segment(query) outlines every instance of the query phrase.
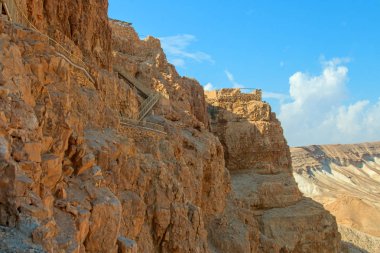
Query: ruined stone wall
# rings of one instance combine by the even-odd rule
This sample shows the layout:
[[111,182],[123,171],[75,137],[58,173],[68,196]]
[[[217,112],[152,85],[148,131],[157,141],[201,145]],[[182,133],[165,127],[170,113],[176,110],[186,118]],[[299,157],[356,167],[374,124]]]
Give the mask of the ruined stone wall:
[[[221,252],[327,252],[340,252],[340,239],[335,220],[320,204],[304,198],[300,192],[291,173],[291,161],[289,149],[279,122],[268,104],[261,101],[261,91],[254,94],[242,94],[239,89],[226,89],[226,90],[206,92],[206,98],[209,105],[208,111],[211,119],[211,130],[220,140],[224,148],[226,166],[231,174],[232,192],[228,199],[227,206],[223,214],[212,222],[209,229],[212,244]],[[233,238],[227,243],[218,238]],[[230,222],[223,223],[224,219]]]
[[[77,46],[78,54],[83,54],[106,68],[108,62],[112,62],[151,89],[165,95],[146,119],[164,126],[165,134],[120,125],[119,116],[135,118],[142,99],[133,88],[108,69],[94,68],[92,72],[96,82],[91,82],[84,73],[56,54],[57,49],[48,44],[43,36],[30,30],[0,21],[0,230],[0,246],[11,252],[26,252],[41,246],[48,252],[202,252],[261,252],[311,252],[338,253],[339,236],[334,219],[319,206],[303,198],[289,175],[288,149],[279,123],[271,112],[269,105],[260,101],[257,93],[254,101],[228,101],[215,104],[219,113],[213,119],[218,137],[209,132],[209,118],[203,89],[196,80],[179,76],[173,65],[168,63],[158,40],[152,37],[141,41],[132,27],[112,22],[112,59],[108,59],[106,52],[110,31],[105,19],[107,1],[82,0],[73,2],[63,1],[28,1],[24,3],[28,14],[41,29],[53,34],[55,30]],[[225,153],[228,168],[237,168],[230,174],[225,164]]]
[[261,92],[259,90],[252,94],[241,93],[240,89],[223,89],[219,91],[206,92],[207,101],[209,102],[208,110],[211,120],[211,131],[218,136],[224,146],[227,167],[229,170],[244,169],[251,169],[255,168],[259,173],[272,173],[280,171],[291,171],[291,162],[289,149],[283,134],[281,126],[274,113],[272,113],[269,104],[261,101]]
[[262,91],[258,89],[251,91],[253,92],[247,93],[242,93],[240,88],[222,88],[224,89],[210,91],[206,91],[208,101],[213,101],[215,100],[227,102],[233,102],[238,100],[242,102],[258,101],[262,101]]

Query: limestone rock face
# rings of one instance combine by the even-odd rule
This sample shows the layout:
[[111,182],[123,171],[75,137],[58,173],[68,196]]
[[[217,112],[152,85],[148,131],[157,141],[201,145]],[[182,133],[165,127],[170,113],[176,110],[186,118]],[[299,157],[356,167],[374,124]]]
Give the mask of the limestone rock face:
[[[334,217],[319,204],[302,196],[291,173],[291,162],[289,148],[283,135],[281,126],[268,104],[261,101],[261,91],[257,90],[250,93],[243,93],[238,89],[221,89],[223,90],[206,92],[206,97],[209,104],[208,110],[211,121],[211,130],[221,141],[224,147],[226,165],[231,173],[232,189],[225,212],[220,216],[212,221],[209,230],[211,244],[216,248],[215,252],[264,252],[340,252],[340,237]],[[229,242],[224,242],[221,238],[229,238]]]
[[317,145],[306,147],[299,147],[291,149],[294,173],[295,178],[302,192],[307,196],[324,205],[324,207],[336,216],[340,231],[346,247],[351,248],[357,248],[371,252],[378,252],[380,249],[380,197],[379,193],[380,177],[380,142],[370,143],[344,145]]
[[[38,252],[194,252],[198,253],[223,252],[337,252],[339,239],[332,217],[319,206],[302,197],[291,176],[289,154],[280,126],[267,104],[261,102],[260,92],[248,97],[240,93],[241,103],[228,102],[234,109],[232,115],[219,109],[225,119],[239,119],[242,130],[227,131],[228,135],[214,135],[209,131],[225,120],[210,122],[203,90],[196,80],[179,76],[174,67],[168,63],[157,39],[150,37],[141,41],[129,24],[111,20],[112,40],[108,24],[105,19],[107,1],[23,1],[18,2],[40,30],[55,36],[61,41],[67,41],[74,53],[93,63],[91,70],[94,82],[82,71],[57,54],[59,49],[47,43],[46,37],[32,30],[0,20],[0,246],[12,252],[24,252],[29,249]],[[141,125],[121,125],[121,118],[137,119],[145,97],[136,83],[162,96]],[[227,144],[249,151],[245,157],[233,149],[227,149]],[[148,124],[159,124],[163,131],[156,132]],[[112,50],[112,60],[107,53]]]
[[[151,89],[160,92],[165,88],[168,92],[149,118],[164,127],[166,134],[153,132],[146,129],[121,126],[119,117],[136,118],[142,96],[115,74],[104,69],[92,69],[96,82],[92,83],[83,72],[75,68],[56,54],[56,48],[50,46],[42,36],[34,31],[0,21],[3,32],[0,37],[0,160],[0,225],[19,230],[34,244],[40,244],[48,252],[209,252],[206,223],[217,215],[223,212],[230,187],[229,174],[225,167],[222,146],[217,138],[207,130],[208,118],[202,89],[198,82],[175,75],[161,82],[162,86],[150,85]],[[160,69],[152,66],[153,73],[142,72],[141,76],[145,78],[163,78],[173,67],[167,63],[161,49],[157,50],[157,40],[151,38],[152,44],[146,43],[144,51],[159,50],[159,56],[152,54],[153,59],[159,61]],[[135,242],[131,247],[119,238],[127,238]],[[135,58],[135,67],[142,68],[139,58]],[[0,245],[8,243],[0,237]],[[32,223],[25,230],[23,224],[29,224],[31,219]]]
[[209,104],[209,110],[211,121],[211,131],[217,135],[221,141],[224,147],[227,168],[231,171],[236,170],[253,169],[260,174],[269,174],[287,171],[291,172],[291,161],[289,149],[285,140],[281,126],[274,113],[272,113],[269,104],[261,101],[261,91],[256,91],[250,94],[241,93],[240,89],[221,89],[223,90],[206,92],[207,100]]
[[118,240],[119,252],[124,253],[137,253],[137,246],[136,242],[127,238],[123,237],[119,237]]
[[[97,163],[84,138],[84,129],[114,127],[118,127],[118,116],[121,112],[127,115],[137,113],[137,109],[126,108],[123,104],[127,100],[137,105],[137,98],[131,89],[120,84],[118,78],[108,73],[98,71],[96,86],[82,72],[74,68],[65,60],[55,54],[56,50],[48,44],[43,36],[33,31],[1,21],[3,32],[0,37],[0,88],[1,92],[0,105],[0,176],[0,224],[18,229],[34,243],[43,245],[47,252],[76,252],[103,249],[113,249],[116,253],[121,216],[121,204],[114,193],[98,183],[99,178],[93,177],[92,173],[96,174]],[[100,232],[99,228],[105,229],[106,233]]]
[[[86,61],[107,68],[111,67],[111,30],[108,24],[108,0],[82,0],[78,1],[62,0],[58,1],[50,0],[15,0],[20,11],[27,17],[33,25],[41,31],[47,34],[64,45],[67,49],[80,57],[85,55]],[[21,18],[22,22],[26,22],[25,18]]]
[[159,105],[155,109],[155,113],[162,115],[166,118],[173,121],[185,121],[187,118],[187,124],[193,124],[195,128],[203,127],[208,128],[208,122],[207,108],[204,96],[204,91],[200,84],[194,79],[179,76],[174,66],[167,62],[166,57],[160,44],[159,40],[150,36],[141,41],[137,34],[129,24],[121,21],[111,20],[110,25],[112,29],[113,55],[114,68],[126,74],[132,79],[141,84],[162,94],[167,99],[161,99]]

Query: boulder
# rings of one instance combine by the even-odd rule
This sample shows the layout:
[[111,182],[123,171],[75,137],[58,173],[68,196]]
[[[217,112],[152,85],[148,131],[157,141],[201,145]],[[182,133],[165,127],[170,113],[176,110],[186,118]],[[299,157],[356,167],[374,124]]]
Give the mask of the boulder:
[[84,243],[86,248],[87,252],[117,252],[117,239],[118,237],[121,219],[121,205],[119,200],[113,195],[111,191],[106,188],[96,190],[95,194],[95,198],[92,202],[92,208],[91,212],[89,230],[88,235]]
[[43,154],[42,157],[41,165],[42,169],[42,178],[41,182],[49,188],[51,189],[54,188],[60,178],[61,178],[62,174],[62,161],[60,157],[56,155],[52,154]]
[[137,253],[138,251],[138,250],[136,242],[127,238],[121,236],[117,238],[118,249],[118,253]]

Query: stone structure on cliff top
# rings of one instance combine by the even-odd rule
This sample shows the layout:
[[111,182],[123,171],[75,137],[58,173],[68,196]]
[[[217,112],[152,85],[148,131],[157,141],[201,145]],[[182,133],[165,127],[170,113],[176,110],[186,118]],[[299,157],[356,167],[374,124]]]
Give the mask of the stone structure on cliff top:
[[[221,89],[223,90],[205,92],[211,122],[210,126],[211,130],[220,140],[224,148],[226,166],[229,170],[231,175],[232,190],[223,217],[231,222],[214,225],[209,231],[211,235],[221,252],[339,252],[339,235],[334,217],[330,214],[319,204],[302,196],[292,175],[290,152],[279,122],[268,104],[261,101],[261,90],[255,90],[251,93],[242,93],[240,89]],[[221,242],[217,238],[230,237],[229,243]],[[255,236],[259,241],[258,245],[252,243]]]
[[240,89],[223,89],[218,91],[210,91],[205,93],[209,104],[208,111],[210,115],[211,125],[211,131],[218,136],[224,147],[225,158],[227,168],[231,171],[235,170],[254,169],[259,173],[266,174],[272,174],[285,171],[291,172],[291,162],[289,149],[285,139],[283,133],[280,123],[276,118],[275,114],[271,112],[270,105],[262,101],[261,90],[253,90],[252,93],[242,93]]
[[[339,252],[340,239],[334,218],[319,205],[302,197],[290,173],[289,151],[280,126],[268,104],[261,102],[257,93],[254,101],[244,99],[245,95],[225,102],[218,94],[212,104],[216,113],[211,115],[211,127],[203,89],[196,80],[179,76],[173,65],[169,64],[157,38],[150,37],[141,41],[131,26],[119,21],[107,20],[107,0],[51,1],[14,0],[23,15],[36,28],[30,29],[0,18],[0,251],[5,252],[202,252],[295,252]],[[127,81],[111,70],[118,70],[155,92],[163,95],[154,107],[154,114],[147,115],[147,119],[164,127],[166,135],[121,124],[120,117],[138,119],[143,97]],[[91,77],[59,53],[63,45],[71,54],[85,63]],[[58,42],[51,44],[46,35]]]

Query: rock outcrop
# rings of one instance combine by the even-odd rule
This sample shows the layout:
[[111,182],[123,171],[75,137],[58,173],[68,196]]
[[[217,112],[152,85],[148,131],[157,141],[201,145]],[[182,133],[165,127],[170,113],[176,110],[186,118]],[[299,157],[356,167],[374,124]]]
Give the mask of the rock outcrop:
[[32,25],[42,32],[48,35],[63,45],[71,52],[81,58],[83,56],[87,63],[91,65],[94,64],[104,68],[110,68],[112,59],[111,52],[111,30],[108,23],[108,0],[81,0],[77,1],[63,0],[58,1],[50,0],[6,0],[9,6],[17,15],[17,20],[24,24]]
[[[111,191],[98,183],[103,172],[97,166],[98,161],[94,153],[87,144],[84,135],[86,129],[97,128],[117,127],[119,113],[133,114],[133,110],[123,107],[123,101],[136,101],[136,97],[131,89],[121,84],[118,78],[109,74],[98,72],[96,84],[92,83],[82,72],[72,67],[67,61],[56,54],[56,49],[50,46],[42,35],[33,31],[1,21],[2,33],[0,39],[0,87],[1,93],[0,106],[1,110],[0,125],[1,138],[0,199],[0,224],[4,226],[15,227],[23,231],[24,235],[31,237],[34,243],[43,245],[48,252],[78,252],[86,247],[90,249],[106,248],[115,252],[121,217],[121,203]],[[99,227],[106,229],[99,241]]]
[[[174,67],[168,63],[158,40],[151,37],[141,41],[128,23],[107,19],[107,1],[48,1],[18,1],[18,5],[41,32],[48,34],[90,65],[90,75],[58,53],[62,48],[55,43],[50,44],[43,33],[0,19],[0,251],[12,252],[146,252],[337,252],[339,239],[333,218],[316,203],[302,197],[291,176],[289,152],[279,123],[267,104],[261,102],[259,93],[254,95],[256,102],[243,101],[233,108],[239,107],[242,131],[233,131],[234,136],[218,135],[224,146],[210,130],[215,128],[215,124],[210,125],[203,89],[196,80],[179,76]],[[121,118],[136,120],[147,96],[143,90],[160,95],[159,101],[141,124],[122,124]],[[246,155],[240,155],[236,149],[247,150]],[[153,125],[159,125],[162,131],[154,131]],[[227,149],[231,143],[237,148]]]
[[[340,238],[334,217],[322,208],[320,204],[302,196],[291,173],[291,160],[289,148],[283,135],[281,125],[267,103],[261,101],[261,91],[257,90],[252,93],[241,93],[240,89],[223,89],[219,91],[206,92],[206,97],[209,104],[208,110],[211,118],[211,130],[221,141],[224,146],[226,165],[231,173],[232,189],[227,208],[223,216],[216,220],[209,230],[216,252],[339,252],[340,247]],[[226,244],[220,242],[219,238],[229,238],[230,242]],[[227,222],[232,218],[233,223]]]
[[347,145],[333,145],[301,147],[292,148],[291,151],[294,169],[294,175],[301,190],[306,196],[310,197],[319,202],[336,217],[339,227],[343,239],[350,248],[353,245],[369,252],[380,252],[380,187],[380,142],[375,143],[370,143]]
[[[164,127],[166,135],[135,126],[121,127],[119,117],[136,118],[141,100],[136,90],[115,74],[102,69],[93,68],[94,84],[87,76],[56,53],[56,49],[48,44],[43,35],[1,20],[0,80],[1,84],[0,117],[1,166],[0,171],[0,225],[22,230],[25,236],[31,238],[31,243],[41,244],[47,252],[114,252],[138,248],[138,252],[208,252],[206,222],[224,209],[227,195],[230,188],[229,175],[224,164],[223,149],[218,139],[206,129],[208,122],[202,88],[195,80],[180,77],[166,61],[158,40],[150,38],[147,43],[140,41],[132,42],[132,52],[124,50],[122,55],[131,61],[125,63],[140,71],[139,80],[151,89],[165,94],[148,120]],[[118,60],[119,52],[116,46],[114,62]],[[131,54],[141,45],[138,55]]]
[[145,86],[162,94],[167,99],[161,99],[159,105],[154,108],[155,113],[159,114],[172,121],[183,121],[188,119],[188,123],[192,124],[197,128],[208,128],[208,119],[207,110],[203,89],[198,82],[194,79],[179,76],[174,66],[168,63],[159,40],[150,36],[143,40],[140,40],[137,34],[131,26],[125,22],[115,20],[111,20],[110,24],[113,32],[113,65],[116,70],[127,75],[130,79],[143,84]]
[[291,161],[290,154],[280,123],[272,112],[269,104],[261,101],[261,91],[257,90],[250,94],[241,93],[240,89],[223,89],[219,91],[211,91],[206,93],[207,99],[210,105],[208,108],[211,120],[211,131],[217,135],[223,144],[227,168],[231,171],[236,170],[253,169],[261,174],[272,174],[286,171],[291,172]]

